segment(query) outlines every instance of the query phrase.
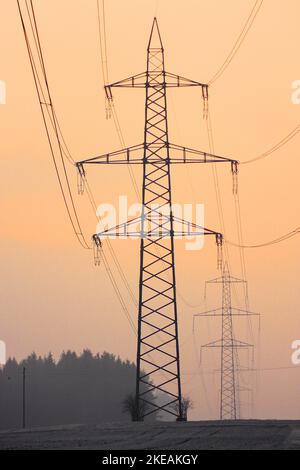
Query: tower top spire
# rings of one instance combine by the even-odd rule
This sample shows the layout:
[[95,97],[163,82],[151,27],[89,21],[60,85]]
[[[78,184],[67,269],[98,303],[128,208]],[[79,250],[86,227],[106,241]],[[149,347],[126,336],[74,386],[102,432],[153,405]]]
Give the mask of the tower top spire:
[[158,25],[158,22],[156,17],[154,17],[149,40],[148,46],[148,50],[151,49],[162,49],[163,51],[163,47],[160,33]]

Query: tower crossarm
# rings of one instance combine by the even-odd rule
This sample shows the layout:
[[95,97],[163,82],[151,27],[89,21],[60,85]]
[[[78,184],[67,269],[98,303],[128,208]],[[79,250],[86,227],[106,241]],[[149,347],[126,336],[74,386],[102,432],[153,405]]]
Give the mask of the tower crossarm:
[[[177,217],[173,216],[173,233],[167,228],[165,226],[169,219],[166,215],[157,212],[157,216],[152,216],[151,220],[149,223],[149,227],[146,226],[145,221],[145,217],[140,216],[123,223],[111,228],[106,229],[92,236],[94,241],[101,240],[106,237],[116,237],[125,238],[129,237],[136,238],[153,238],[157,239],[163,237],[169,236],[180,237],[185,237],[211,235],[216,236],[216,243],[221,246],[223,238],[221,233],[206,228]],[[145,230],[141,230],[143,226]]]
[[[215,309],[198,313],[194,315],[194,318],[201,317],[213,316],[213,317],[217,316],[221,316],[224,314],[220,313],[220,314],[216,312],[222,312],[222,307]],[[260,313],[256,313],[241,309],[232,307],[232,312],[237,312],[235,313],[231,313],[231,315],[236,316],[260,316]]]
[[139,144],[133,146],[107,153],[92,157],[76,162],[76,165],[79,171],[85,166],[83,165],[98,164],[142,164],[143,162],[144,144]]
[[253,345],[249,343],[233,339],[229,341],[225,341],[221,339],[211,342],[210,342],[201,346],[201,350],[203,348],[249,348],[253,348]]
[[[232,307],[232,315],[235,316],[249,317],[251,316],[258,317],[258,329],[260,332],[261,326],[261,314],[259,313],[254,312],[238,308]],[[234,312],[236,313],[233,313]]]
[[238,312],[233,315],[248,316],[259,316],[262,314],[254,312],[246,310],[245,310],[238,308],[232,307],[232,310],[236,312]]
[[[159,152],[163,144],[160,143],[148,145],[143,143],[116,151],[88,158],[75,163],[78,169],[83,168],[84,165],[97,164],[138,164],[151,163],[153,164],[162,163],[162,157],[159,156]],[[163,160],[164,163],[176,164],[215,163],[230,163],[231,167],[232,173],[237,173],[239,161],[226,157],[215,155],[207,152],[169,143],[168,146],[168,157]],[[147,157],[145,157],[145,149],[147,152]]]
[[[226,282],[233,283],[247,283],[247,281],[233,277],[230,275],[229,275],[226,280]],[[222,284],[224,281],[223,277],[219,277],[214,279],[206,281],[205,284],[211,284],[218,283]]]
[[[222,307],[219,308],[210,310],[198,313],[193,315],[193,332],[194,330],[195,319],[203,317],[223,317],[224,313]],[[231,316],[244,316],[248,317],[253,316],[258,316],[259,318],[259,324],[260,322],[260,313],[257,313],[246,310],[241,309],[232,307],[231,310]]]
[[203,91],[203,97],[208,98],[208,85],[206,84],[165,71],[159,70],[150,70],[152,71],[144,72],[140,73],[110,84],[105,86],[105,91],[108,98],[112,98],[111,88],[143,88],[150,87],[148,88],[168,87],[172,88],[179,87],[196,87],[194,86],[202,87]]
[[239,162],[235,159],[232,158],[215,155],[211,153],[179,145],[169,143],[170,159],[170,164],[181,163],[231,163],[232,171],[236,173],[237,171]]
[[[152,215],[150,221],[145,217],[140,216],[120,224],[114,227],[108,228],[93,235],[92,238],[94,249],[95,264],[98,265],[100,261],[102,249],[102,241],[106,238],[115,238],[124,239],[128,238],[135,239],[148,240],[151,244],[155,243],[159,245],[165,237],[179,238],[211,235],[215,237],[218,253],[218,262],[221,255],[223,240],[223,234],[190,222],[172,215],[172,231],[169,227],[169,217],[156,211],[156,214]],[[155,260],[162,260],[165,258],[153,253]]]

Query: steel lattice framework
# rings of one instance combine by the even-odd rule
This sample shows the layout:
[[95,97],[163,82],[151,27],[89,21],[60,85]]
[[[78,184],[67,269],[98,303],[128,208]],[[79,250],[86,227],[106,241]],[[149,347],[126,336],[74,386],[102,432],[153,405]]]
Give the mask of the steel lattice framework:
[[253,345],[235,339],[233,329],[233,316],[249,316],[260,315],[246,310],[233,308],[231,298],[231,283],[243,283],[246,281],[231,276],[228,268],[228,264],[224,263],[221,277],[206,282],[212,284],[218,283],[222,284],[222,308],[201,313],[194,315],[194,319],[197,317],[221,317],[222,323],[222,339],[203,345],[202,348],[221,348],[221,366],[220,420],[233,420],[238,419],[239,410],[238,401],[238,393],[240,390],[238,385],[237,352],[239,348],[246,348],[253,347]]
[[[94,241],[99,248],[103,236],[135,235],[141,239],[140,252],[140,263],[137,356],[136,403],[138,412],[136,419],[141,420],[147,415],[157,411],[164,411],[173,415],[179,419],[183,419],[180,373],[179,346],[174,249],[174,237],[188,235],[188,230],[176,231],[174,225],[177,221],[172,212],[172,201],[170,164],[193,163],[230,162],[233,173],[237,171],[237,161],[169,143],[166,91],[168,87],[201,86],[205,109],[207,105],[208,91],[207,85],[165,71],[164,51],[157,22],[154,18],[147,51],[147,68],[145,72],[114,83],[105,87],[108,103],[112,103],[112,87],[146,88],[144,142],[138,145],[78,162],[77,167],[80,174],[84,177],[86,164],[142,164],[143,168],[141,230],[137,232],[129,232],[133,221],[98,234],[94,235]],[[221,234],[201,227],[193,226],[198,228],[198,235],[216,235],[218,245],[221,241]],[[160,396],[160,404],[155,401],[153,392],[158,392]],[[182,225],[185,229],[189,222],[181,220]]]

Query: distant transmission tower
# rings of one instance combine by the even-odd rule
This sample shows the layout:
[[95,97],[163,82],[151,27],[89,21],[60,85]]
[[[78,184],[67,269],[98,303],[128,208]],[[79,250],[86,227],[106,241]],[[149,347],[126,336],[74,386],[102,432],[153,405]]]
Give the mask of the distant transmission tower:
[[[179,420],[184,419],[182,405],[176,291],[174,248],[174,237],[190,235],[191,226],[197,230],[192,235],[215,235],[219,245],[222,238],[220,234],[175,217],[172,210],[172,201],[170,164],[225,162],[230,162],[233,175],[237,172],[237,161],[169,143],[166,90],[170,87],[201,87],[205,113],[207,111],[208,89],[207,85],[166,72],[164,60],[164,51],[156,17],[152,26],[147,52],[147,71],[114,83],[105,87],[108,105],[112,106],[112,87],[146,88],[144,143],[111,153],[77,162],[77,167],[80,175],[84,177],[86,165],[95,164],[141,164],[143,168],[142,197],[142,214],[139,218],[141,229],[134,231],[132,227],[137,223],[136,219],[93,236],[96,247],[101,248],[101,239],[105,236],[135,236],[141,239],[140,252],[139,298],[138,319],[136,397],[137,420],[142,420],[145,416],[158,411],[164,411],[173,415]],[[159,392],[161,403],[157,405],[153,392]],[[175,230],[179,222],[183,230]]]
[[221,348],[221,366],[220,370],[221,374],[220,401],[220,420],[234,420],[239,418],[239,410],[238,395],[241,390],[238,384],[238,352],[239,348],[245,348],[254,347],[251,344],[237,340],[234,336],[233,325],[233,316],[251,316],[259,314],[240,309],[233,308],[231,302],[231,283],[242,283],[247,281],[230,276],[228,264],[224,263],[221,277],[208,281],[208,284],[216,283],[222,284],[222,307],[217,309],[204,312],[194,315],[194,320],[198,317],[221,317],[222,321],[222,336],[221,340],[213,341],[202,346],[202,348]]

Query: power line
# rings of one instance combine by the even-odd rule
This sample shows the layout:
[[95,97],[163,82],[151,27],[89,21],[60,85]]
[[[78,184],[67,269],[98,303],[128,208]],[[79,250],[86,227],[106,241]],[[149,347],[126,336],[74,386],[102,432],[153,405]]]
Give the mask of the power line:
[[[225,260],[227,261],[230,271],[231,269],[231,265],[230,256],[228,248],[226,241],[226,230],[224,214],[223,206],[220,188],[218,173],[217,169],[216,164],[212,164],[212,169],[214,185],[215,192],[217,205],[218,214],[220,226],[221,231],[224,237]],[[211,112],[211,105],[208,111],[207,128],[207,133],[210,153],[215,153],[214,137],[213,130]],[[235,285],[233,285],[233,291],[236,298],[238,299],[237,291]]]
[[[240,372],[265,372],[272,371],[289,370],[293,370],[299,373],[299,366],[279,366],[277,367],[268,367],[250,368],[245,369],[243,368],[237,370]],[[208,369],[201,372],[205,375],[215,375],[215,374],[220,372],[220,369]],[[198,376],[198,371],[193,371],[189,373],[187,373],[187,372],[182,375]]]
[[[64,160],[64,156],[57,126],[57,122],[52,99],[48,83],[47,77],[36,20],[32,0],[30,1],[31,9],[31,14],[28,5],[27,0],[25,2],[27,12],[34,41],[36,47],[36,51],[44,79],[46,89],[46,93],[44,93],[34,56],[19,0],[17,0],[18,8],[26,44],[35,85],[39,101],[41,111],[53,162],[64,204],[74,233],[82,247],[86,249],[90,248],[84,237],[83,233],[75,205]],[[56,143],[59,150],[59,154],[63,171],[63,176],[65,183],[63,181],[56,158],[54,147],[50,134],[44,107],[46,108],[54,131]],[[66,185],[65,191],[64,184]]]
[[[234,45],[226,59],[220,68],[215,75],[211,79],[208,84],[211,85],[222,75],[231,62],[241,46],[252,25],[262,6],[264,0],[256,0],[254,5],[241,32],[236,41]],[[247,164],[255,162],[265,158],[272,154],[288,143],[290,141],[299,133],[300,129],[300,124],[298,124],[289,134],[282,139],[275,145],[265,152],[255,157],[245,161],[240,162],[240,164]]]
[[[100,0],[96,0],[97,6],[98,31],[99,37],[99,43],[102,75],[104,87],[106,87],[109,83],[108,63],[107,50],[106,18],[105,5],[105,0],[101,0],[102,2],[102,10],[100,7]],[[117,112],[114,105],[112,98],[108,99],[106,95],[107,107],[107,117],[112,116],[118,138],[123,149],[126,147],[123,133],[120,124]],[[128,164],[127,168],[133,187],[137,197],[140,197],[140,193],[138,187],[134,173],[132,168]],[[102,22],[101,19],[101,10],[102,12]]]
[[[110,240],[108,238],[107,241],[107,245],[116,267],[121,278],[133,302],[136,307],[137,304],[137,300],[130,286],[122,267],[117,257]],[[98,213],[97,212],[97,208],[96,204],[95,199],[90,186],[87,179],[86,174],[84,177],[84,183],[89,200],[93,209],[94,214]],[[96,215],[97,220],[99,221],[101,219]]]
[[[34,58],[21,8],[18,0],[18,5],[22,24],[29,56],[44,123],[55,168],[63,198],[69,218],[76,236],[81,244],[85,248],[90,248],[87,244],[82,233],[70,186],[63,156],[65,156],[71,164],[74,164],[74,160],[64,138],[52,101],[39,36],[38,29],[33,7],[32,0],[31,5],[32,16],[26,0],[25,3],[28,16],[34,41],[37,51],[39,61],[47,92],[47,100]],[[55,134],[60,153],[61,159],[63,164],[64,174],[67,182],[67,186],[75,216],[74,222],[65,193],[54,150],[45,114],[46,109]],[[105,254],[103,254],[103,259],[105,268],[125,315],[129,321],[131,328],[136,332],[135,326],[121,294],[116,281],[107,261]],[[123,271],[111,246],[109,246],[110,251],[119,273],[131,297],[135,303],[137,302],[128,283]],[[79,229],[79,234],[75,222],[77,222]],[[93,196],[89,187],[89,195]],[[86,184],[88,185],[87,179]]]
[[[241,246],[239,248],[240,260],[242,268],[242,276],[245,281],[247,280],[247,271],[246,266],[245,255],[243,245],[244,244],[243,239],[243,229],[242,222],[240,201],[239,194],[238,190],[234,192],[235,211],[236,213],[237,229],[239,242]],[[248,284],[246,281],[243,285],[245,302],[245,306],[246,310],[250,310],[250,306],[248,290]],[[252,317],[248,315],[247,318],[248,327],[248,331],[250,335],[250,340],[254,345],[254,335],[252,323]],[[254,366],[254,354],[251,355],[251,359],[249,356],[249,350],[247,350],[248,354],[248,362],[251,363],[252,369]],[[254,409],[254,405],[253,394],[252,397],[251,408]]]
[[258,244],[246,245],[241,245],[237,243],[231,242],[227,240],[227,244],[240,248],[248,249],[253,248],[258,248],[265,247],[280,243],[294,237],[300,233],[300,227],[297,227],[297,228],[283,235],[282,236],[267,242]]
[[285,370],[289,370],[293,369],[298,371],[296,366],[282,366],[280,367],[271,367],[263,368],[247,369],[250,371],[274,371]]
[[[235,210],[238,238],[240,246],[241,247],[242,247],[243,244],[243,236],[242,225],[241,212],[240,201],[238,193],[234,194]],[[245,258],[243,250],[244,249],[240,248],[239,253],[240,253],[240,258],[242,273],[242,277],[245,281],[247,279]],[[246,308],[249,309],[249,302],[248,297],[247,286],[246,285],[244,286],[245,290],[244,292],[245,296]]]
[[121,305],[126,317],[135,336],[137,335],[137,332],[136,327],[128,310],[124,301],[117,283],[114,277],[106,257],[105,253],[102,253],[102,256],[104,263],[106,271],[112,284],[118,299]]
[[[241,216],[241,212],[238,188],[237,184],[236,184],[233,192],[234,194],[235,212],[239,244],[239,250],[241,266],[242,276],[245,281],[247,278],[246,266],[244,254],[242,247],[243,243],[243,234]],[[227,247],[226,238],[225,223],[223,207],[220,188],[219,183],[217,169],[214,164],[213,169],[214,183],[217,203],[219,216],[219,220],[221,225],[221,230],[224,235],[224,243],[226,256],[226,260],[228,264],[230,271],[231,267],[228,246]],[[211,152],[214,153],[214,144],[213,131],[211,117],[211,109],[208,112],[207,126],[207,130],[209,142],[209,147]],[[244,290],[245,306],[246,310],[249,310],[249,305],[248,288],[246,282],[244,285]],[[253,335],[251,321],[249,317],[249,328],[251,336],[251,340],[253,341]],[[236,297],[237,297],[236,287],[233,284],[233,291]]]
[[99,42],[100,54],[102,65],[102,67],[103,81],[105,85],[108,83],[109,77],[108,71],[107,52],[106,30],[105,19],[105,2],[106,1],[102,0],[102,6],[103,28],[103,39],[102,36],[101,20],[100,5],[100,1],[96,0],[97,6],[98,29],[99,37]]
[[211,85],[222,75],[230,64],[240,48],[252,26],[262,6],[264,0],[256,0],[254,5],[246,21],[242,30],[232,48],[227,57],[219,69],[211,79],[208,84]]
[[212,408],[210,402],[208,391],[206,385],[203,374],[202,366],[199,359],[199,353],[197,349],[195,334],[194,330],[193,332],[193,348],[194,354],[198,367],[197,371],[194,375],[199,375],[202,387],[203,387],[204,394],[208,410],[211,415],[212,413]]
[[298,124],[289,134],[282,139],[276,144],[268,150],[260,155],[251,159],[244,161],[240,162],[240,164],[247,164],[255,162],[265,158],[272,154],[281,148],[293,139],[300,131],[300,124]]
[[[131,318],[123,298],[117,285],[116,281],[104,254],[104,263],[107,273],[116,293],[125,314],[129,320],[131,327],[135,328],[134,324]],[[124,283],[134,303],[137,304],[137,302],[126,278],[123,271],[121,266],[111,245],[110,241],[108,241],[109,250],[116,266],[120,276]],[[62,133],[58,123],[58,128],[67,152],[71,162],[75,163],[74,162]],[[108,78],[108,71],[107,60],[105,60],[105,69],[102,69],[106,71],[106,75]],[[105,54],[107,56],[106,47],[106,39],[104,34]],[[45,67],[43,65],[43,69],[45,73],[45,79],[47,83]],[[42,50],[40,54],[42,62],[43,61]],[[92,195],[91,189],[88,185],[90,195]],[[104,0],[103,1],[103,13],[104,11]],[[96,210],[95,202],[94,204],[94,209]],[[37,32],[37,39],[38,37],[38,30]],[[87,179],[86,180],[86,184],[88,184]],[[39,45],[39,38],[38,43]],[[36,20],[35,23],[36,26]]]
[[[225,255],[225,260],[227,263],[230,271],[231,267],[228,245],[226,241],[225,221],[222,200],[216,164],[213,167],[214,184],[221,230],[224,236]],[[234,196],[235,212],[238,236],[239,244],[242,245],[243,241],[243,234],[241,216],[240,199],[239,201],[238,185],[235,180],[233,191]],[[211,116],[211,109],[208,111],[207,130],[210,152],[214,154],[214,140]],[[245,281],[247,280],[247,276],[245,258],[242,246],[239,246],[239,252],[241,265],[242,277]],[[248,283],[243,283],[245,310],[249,310]],[[249,315],[247,318],[248,328],[252,344],[254,341],[254,336],[251,318]],[[234,295],[238,299],[237,289],[234,283],[232,286]],[[252,354],[252,361],[254,360]]]
[[[61,160],[68,190],[73,210],[75,215],[76,221],[80,230],[81,235],[83,236],[79,220],[74,201],[71,189],[66,167],[59,135],[56,124],[56,116],[53,111],[53,120],[55,128],[55,132],[59,146]],[[50,108],[53,109],[52,100],[46,72],[40,40],[39,33],[38,29],[32,0],[30,0],[31,8],[34,22],[34,26],[36,33],[37,40],[39,53],[41,60],[42,67],[44,74],[45,81],[49,98]],[[27,0],[26,3],[27,5]]]

